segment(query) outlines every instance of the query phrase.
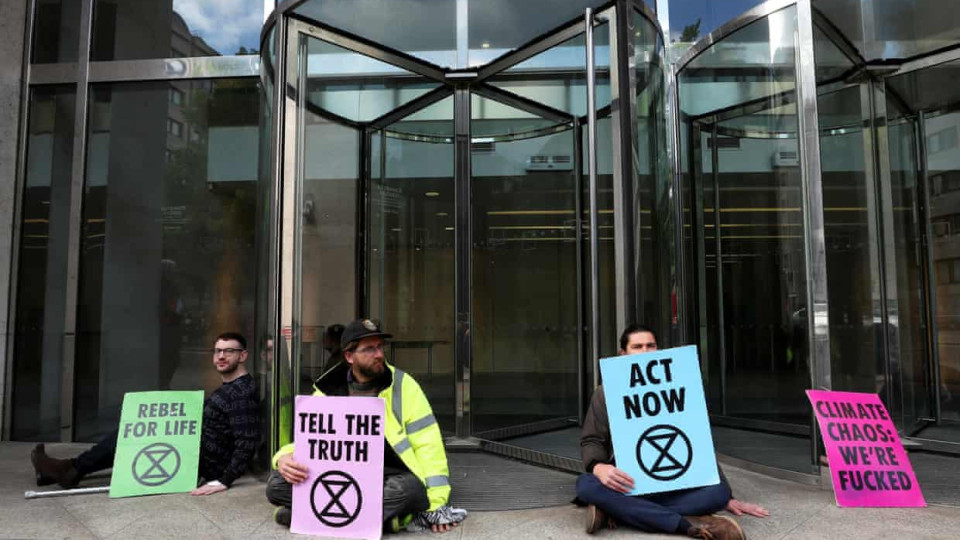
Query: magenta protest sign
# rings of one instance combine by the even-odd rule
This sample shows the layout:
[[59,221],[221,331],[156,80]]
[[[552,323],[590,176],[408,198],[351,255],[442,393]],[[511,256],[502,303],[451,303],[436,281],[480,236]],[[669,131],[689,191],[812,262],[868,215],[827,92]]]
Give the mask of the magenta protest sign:
[[926,505],[915,475],[895,427],[877,394],[808,390],[807,394],[812,404],[822,433],[830,468],[837,504],[842,507],[922,507]]
[[297,396],[294,423],[294,460],[309,467],[308,480],[294,486],[291,532],[336,537],[379,539],[382,531],[382,519],[384,400],[374,397],[341,397]]

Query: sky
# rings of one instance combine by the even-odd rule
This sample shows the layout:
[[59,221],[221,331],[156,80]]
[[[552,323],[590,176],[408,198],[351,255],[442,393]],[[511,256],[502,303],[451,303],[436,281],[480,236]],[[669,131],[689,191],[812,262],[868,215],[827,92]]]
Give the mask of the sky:
[[222,55],[234,55],[241,46],[255,50],[259,49],[259,36],[264,17],[263,8],[264,4],[263,0],[173,0],[174,11],[182,17],[193,35],[201,37]]

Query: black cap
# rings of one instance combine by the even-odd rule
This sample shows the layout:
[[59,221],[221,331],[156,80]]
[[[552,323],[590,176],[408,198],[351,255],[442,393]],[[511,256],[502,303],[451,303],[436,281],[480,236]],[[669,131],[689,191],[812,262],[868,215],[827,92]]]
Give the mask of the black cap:
[[355,342],[368,337],[376,337],[391,338],[392,335],[381,331],[378,324],[368,319],[361,319],[352,322],[346,326],[341,337],[341,347],[345,349],[350,343]]

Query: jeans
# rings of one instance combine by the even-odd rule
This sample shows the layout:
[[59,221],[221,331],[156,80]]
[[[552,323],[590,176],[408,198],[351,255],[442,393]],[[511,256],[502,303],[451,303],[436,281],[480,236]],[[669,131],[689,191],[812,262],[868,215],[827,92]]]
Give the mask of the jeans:
[[715,485],[696,488],[637,496],[628,496],[603,486],[597,477],[591,473],[580,475],[576,483],[577,497],[583,502],[594,505],[605,512],[619,523],[628,525],[646,532],[676,533],[682,516],[711,514],[725,508],[731,497],[730,487],[723,482]]
[[[413,473],[406,472],[399,474],[384,476],[383,493],[383,521],[387,521],[396,516],[401,517],[427,510],[430,504],[423,484]],[[292,486],[274,469],[268,479],[266,489],[266,497],[271,504],[277,506],[292,507]]]

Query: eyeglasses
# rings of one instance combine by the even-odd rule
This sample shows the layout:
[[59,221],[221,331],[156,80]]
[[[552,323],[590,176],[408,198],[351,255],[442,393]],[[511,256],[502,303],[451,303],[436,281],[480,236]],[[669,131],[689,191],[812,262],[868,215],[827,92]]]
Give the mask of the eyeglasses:
[[363,348],[354,349],[353,353],[360,354],[372,354],[377,351],[383,352],[384,350],[383,346],[381,343],[380,345],[363,347]]
[[221,354],[231,356],[239,353],[245,351],[245,349],[237,348],[213,348],[212,351],[214,356],[217,357],[221,355]]

